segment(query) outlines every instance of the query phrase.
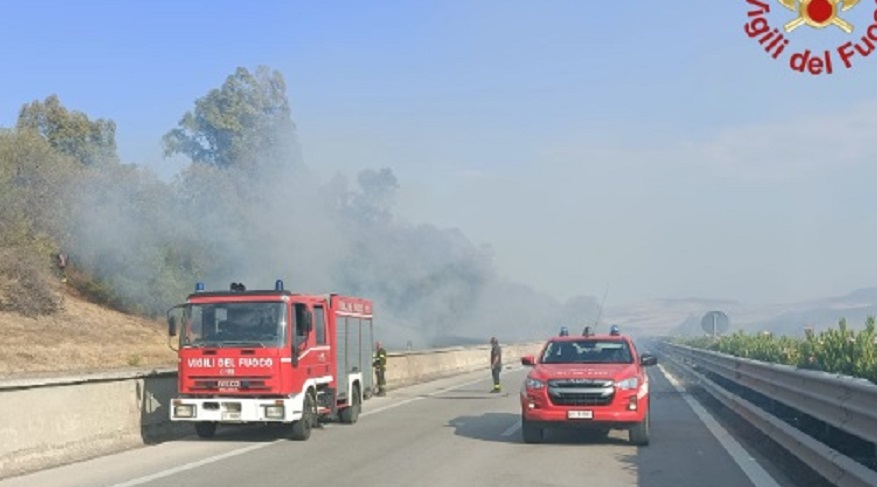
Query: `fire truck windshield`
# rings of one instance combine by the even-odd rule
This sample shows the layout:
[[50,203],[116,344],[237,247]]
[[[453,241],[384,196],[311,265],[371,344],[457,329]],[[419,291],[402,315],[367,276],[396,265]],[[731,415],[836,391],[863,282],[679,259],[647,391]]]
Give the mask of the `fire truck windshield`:
[[265,347],[281,347],[285,341],[286,316],[284,303],[274,302],[235,302],[229,303],[194,304],[189,306],[185,322],[186,324],[181,331],[181,345],[185,347],[244,347],[248,346]]

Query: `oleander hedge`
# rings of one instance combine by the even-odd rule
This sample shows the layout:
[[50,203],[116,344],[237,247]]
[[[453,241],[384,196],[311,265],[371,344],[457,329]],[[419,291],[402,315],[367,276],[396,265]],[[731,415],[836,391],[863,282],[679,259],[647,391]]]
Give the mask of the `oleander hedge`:
[[856,331],[849,328],[845,319],[840,320],[837,327],[816,333],[810,329],[806,330],[804,338],[778,336],[768,333],[751,334],[740,331],[714,339],[712,336],[673,340],[677,343],[727,354],[739,357],[812,369],[867,379],[877,384],[877,328],[874,317],[869,317],[863,330]]

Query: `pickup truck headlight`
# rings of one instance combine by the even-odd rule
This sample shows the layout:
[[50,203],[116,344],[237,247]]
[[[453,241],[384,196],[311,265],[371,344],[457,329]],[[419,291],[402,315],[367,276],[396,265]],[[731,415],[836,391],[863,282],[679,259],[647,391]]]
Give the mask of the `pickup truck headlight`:
[[541,389],[545,387],[545,383],[540,380],[527,377],[525,381],[525,385],[526,389]]
[[615,385],[618,389],[623,390],[632,390],[637,388],[639,384],[638,378],[634,377],[626,379],[619,381],[617,381]]

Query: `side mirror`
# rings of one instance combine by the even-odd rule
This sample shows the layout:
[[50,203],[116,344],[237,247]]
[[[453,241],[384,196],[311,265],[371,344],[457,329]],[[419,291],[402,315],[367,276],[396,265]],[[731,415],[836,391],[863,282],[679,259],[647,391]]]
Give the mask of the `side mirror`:
[[657,364],[657,357],[649,353],[643,353],[640,358],[640,362],[642,366],[653,366]]
[[167,332],[168,336],[173,337],[177,336],[177,328],[179,324],[182,320],[184,311],[187,306],[184,304],[178,304],[172,308],[167,311]]
[[166,314],[167,318],[168,332],[168,345],[170,349],[176,351],[178,350],[173,343],[173,338],[178,335],[178,326],[185,314],[186,304],[179,304],[169,309]]
[[534,356],[530,355],[529,355],[521,357],[521,361],[522,365],[529,366],[534,366],[535,364]]
[[174,316],[170,316],[167,318],[168,328],[168,336],[173,337],[177,336],[177,324],[176,317]]

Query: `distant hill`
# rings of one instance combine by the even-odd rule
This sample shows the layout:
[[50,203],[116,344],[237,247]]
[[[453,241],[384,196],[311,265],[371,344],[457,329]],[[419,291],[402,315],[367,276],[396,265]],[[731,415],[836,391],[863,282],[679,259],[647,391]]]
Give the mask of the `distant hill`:
[[737,316],[746,313],[745,306],[738,302],[720,299],[698,298],[676,298],[672,299],[660,299],[625,305],[607,306],[601,323],[612,324],[617,324],[623,327],[626,333],[651,334],[668,334],[682,323],[695,318],[699,326],[700,317],[708,311],[719,309],[731,315]]
[[867,288],[854,291],[844,296],[826,298],[805,302],[795,303],[776,315],[768,316],[756,321],[741,324],[746,329],[754,331],[759,330],[769,331],[776,334],[793,335],[803,335],[804,328],[810,326],[817,330],[823,330],[829,327],[836,327],[840,318],[845,318],[849,326],[854,329],[859,329],[863,327],[866,320],[869,316],[877,316],[877,288]]
[[607,307],[602,323],[620,324],[632,333],[649,334],[699,335],[703,333],[700,326],[700,321],[704,314],[713,310],[721,310],[731,318],[732,330],[757,331],[769,331],[776,334],[801,336],[805,327],[810,326],[817,330],[835,327],[841,318],[846,318],[851,328],[858,329],[863,326],[868,316],[877,316],[877,287],[857,289],[843,296],[828,297],[798,302],[781,304],[753,305],[728,300],[697,297],[649,300],[645,302]]

